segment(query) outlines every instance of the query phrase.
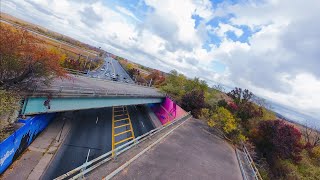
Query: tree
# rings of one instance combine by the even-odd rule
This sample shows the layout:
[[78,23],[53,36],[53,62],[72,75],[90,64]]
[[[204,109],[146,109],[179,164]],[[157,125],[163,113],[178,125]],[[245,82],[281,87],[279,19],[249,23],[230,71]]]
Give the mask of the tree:
[[219,107],[217,111],[213,116],[214,121],[216,121],[216,123],[224,132],[228,134],[229,133],[237,129],[237,126],[236,121],[231,113],[226,109],[222,107]]
[[0,90],[0,122],[2,117],[5,115],[11,114],[13,110],[15,110],[19,108],[19,104],[16,102],[19,102],[19,99],[17,95],[11,92],[3,91],[5,90]]
[[293,126],[288,124],[281,120],[269,120],[267,121],[262,121],[259,123],[257,131],[255,132],[253,140],[260,152],[267,158],[268,162],[271,166],[279,159],[291,159],[296,162],[300,161],[301,157],[300,154],[303,148],[301,141],[301,135],[300,131]]
[[249,119],[257,117],[262,117],[263,115],[263,108],[260,106],[255,105],[252,101],[254,96],[253,93],[246,89],[244,90],[240,89],[242,88],[236,88],[229,92],[227,95],[232,98],[235,104],[235,105],[232,104],[229,109],[237,115],[241,120],[245,122]]
[[216,84],[218,85],[214,85],[212,88],[217,90],[221,92],[225,92],[225,88],[220,84]]
[[239,117],[242,121],[246,122],[249,119],[257,117],[262,117],[263,115],[263,111],[262,107],[258,107],[252,103],[251,102],[247,102],[242,104],[241,104],[238,108],[236,112],[237,117]]
[[317,129],[315,125],[311,125],[308,121],[306,121],[302,130],[302,133],[305,141],[308,146],[314,147],[318,145],[320,145],[320,131],[318,130]]
[[191,113],[194,117],[198,118],[199,117],[201,113],[201,109],[205,107],[204,92],[199,90],[195,90],[190,92],[189,92],[185,94],[182,98],[181,103],[182,108],[187,111],[191,111]]
[[205,81],[201,80],[197,77],[193,78],[195,79],[188,79],[186,82],[185,87],[184,87],[187,92],[189,91],[196,90],[200,90],[204,92],[207,92],[208,88],[208,86]]
[[217,104],[219,106],[217,107],[222,107],[227,108],[228,104],[224,99],[220,100],[219,100]]
[[129,62],[126,66],[127,71],[128,70],[133,69],[133,65],[130,63]]
[[166,78],[165,81],[161,87],[161,90],[165,93],[167,94],[180,104],[181,104],[182,95],[183,96],[184,96],[186,92],[184,87],[187,81],[187,78],[183,75],[178,73],[178,72],[174,70],[170,72]]
[[241,141],[245,141],[246,139],[247,138],[243,135],[242,135],[240,126],[232,114],[229,110],[223,107],[219,107],[216,112],[209,120],[208,118],[208,123],[209,127],[214,127],[214,126],[223,131],[226,136],[230,139],[236,143],[240,142]]
[[201,111],[199,118],[200,119],[208,121],[211,119],[212,115],[211,111],[209,110],[211,109],[206,108],[202,108]]
[[164,82],[165,80],[164,76],[161,75],[159,70],[154,70],[146,77],[146,81],[151,82],[153,86],[154,85],[158,85]]
[[228,93],[226,94],[233,99],[235,103],[239,106],[242,104],[249,102],[253,96],[253,93],[246,89],[244,91],[240,88],[235,87],[237,88],[234,89]]
[[46,84],[55,77],[64,77],[65,73],[64,69],[59,65],[60,55],[52,51],[50,51],[39,45],[40,41],[36,39],[30,34],[26,31],[16,30],[7,25],[2,24],[0,30],[0,86],[6,89],[17,87],[22,87],[23,85],[32,86],[33,82],[37,81],[42,82]]

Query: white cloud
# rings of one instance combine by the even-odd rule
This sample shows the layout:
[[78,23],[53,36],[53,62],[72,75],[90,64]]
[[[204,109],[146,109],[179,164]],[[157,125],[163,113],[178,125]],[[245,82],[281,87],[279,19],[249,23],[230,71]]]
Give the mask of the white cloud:
[[210,28],[214,33],[215,33],[221,37],[226,38],[227,36],[226,32],[232,32],[238,37],[242,36],[243,35],[243,31],[240,29],[228,24],[221,23],[220,22],[218,27],[214,28],[211,25]]
[[141,20],[136,17],[133,13],[125,8],[120,6],[116,6],[115,8],[120,12],[126,15],[131,17],[137,21],[141,22]]
[[[1,0],[2,11],[7,12],[18,17],[44,26],[56,31],[103,48],[116,54],[146,65],[155,68],[167,71],[175,68],[190,77],[199,76],[209,81],[214,81],[226,84],[230,86],[239,86],[250,89],[257,94],[294,109],[302,111],[314,117],[320,117],[320,108],[317,104],[320,100],[319,88],[320,84],[319,58],[320,36],[320,15],[318,9],[320,2],[311,0],[301,1],[278,0],[268,1],[243,1],[231,4],[223,1],[215,10],[209,0],[145,0],[145,4],[151,8],[143,13],[144,17],[137,16],[126,7],[118,5],[111,7],[99,0],[87,1],[48,0],[38,1]],[[248,26],[252,33],[246,43],[232,40],[228,37],[227,32],[233,32],[238,38],[246,35],[240,26]],[[217,61],[226,65],[226,69],[222,74],[216,73],[212,61]],[[228,21],[219,22],[217,26],[210,25],[210,20],[219,17],[232,17]],[[208,43],[212,34],[217,35],[221,41],[218,45],[213,42]],[[197,27],[193,15],[201,16],[202,20]],[[204,45],[208,45],[211,49],[205,49]]]

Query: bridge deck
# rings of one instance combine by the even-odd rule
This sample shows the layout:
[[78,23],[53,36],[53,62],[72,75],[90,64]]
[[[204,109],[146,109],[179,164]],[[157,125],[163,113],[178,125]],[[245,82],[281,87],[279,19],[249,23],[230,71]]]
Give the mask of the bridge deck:
[[158,103],[162,102],[164,95],[154,88],[135,85],[133,84],[119,83],[111,81],[101,80],[79,76],[70,75],[70,78],[66,79],[56,79],[48,86],[40,85],[30,91],[28,91],[24,103],[21,114],[25,114],[25,115],[46,113],[87,109],[109,107],[123,105],[130,105],[154,103]]
[[56,79],[48,86],[40,85],[35,88],[37,89],[32,89],[32,93],[29,93],[29,96],[48,96],[49,93],[53,96],[64,96],[69,97],[69,96],[73,97],[84,96],[118,96],[153,97],[164,97],[164,95],[155,88],[143,86],[136,85],[134,84],[122,83],[111,81],[85,77],[81,76],[69,75],[70,78],[62,79]]

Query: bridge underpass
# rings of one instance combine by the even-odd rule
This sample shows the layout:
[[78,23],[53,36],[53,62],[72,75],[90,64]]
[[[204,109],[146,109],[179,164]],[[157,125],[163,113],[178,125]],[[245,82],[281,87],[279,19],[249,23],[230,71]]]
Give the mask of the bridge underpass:
[[[148,87],[102,80],[97,79],[71,75],[69,79],[57,79],[49,86],[44,86],[40,85],[35,88],[29,89],[26,93],[21,114],[26,115],[31,115],[55,112],[68,112],[68,114],[72,114],[68,120],[70,130],[51,161],[41,179],[52,179],[69,171],[84,163],[87,157],[90,160],[95,158],[108,151],[112,150],[112,146],[118,145],[112,142],[112,108],[115,106],[126,106],[127,112],[130,116],[132,132],[136,137],[148,132],[155,128],[149,118],[145,113],[144,107],[139,105],[154,103],[160,103],[164,101],[165,96],[154,88]],[[121,134],[122,137],[128,134]],[[129,136],[120,138],[129,138]]]
[[[42,178],[43,179],[53,179],[83,164],[88,156],[88,160],[91,160],[107,152],[112,150],[112,127],[112,107],[105,108],[84,110],[73,112],[72,119],[69,120],[70,126],[70,131],[60,146]],[[130,117],[134,134],[136,136],[140,136],[144,133],[154,129],[154,127],[149,119],[143,112],[143,107],[127,106],[128,113]]]

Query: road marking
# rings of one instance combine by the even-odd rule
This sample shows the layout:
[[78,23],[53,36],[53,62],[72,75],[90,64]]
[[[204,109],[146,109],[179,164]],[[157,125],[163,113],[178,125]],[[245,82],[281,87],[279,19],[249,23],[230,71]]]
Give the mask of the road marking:
[[97,115],[96,123],[97,125],[98,120],[98,116]]
[[[90,154],[90,150],[89,148],[87,155],[85,165],[88,161],[88,159]],[[86,165],[84,168],[85,171],[86,167]]]
[[115,75],[115,70],[114,66],[112,62],[114,61],[111,59],[111,63],[113,68],[113,72]]
[[141,122],[141,123],[144,129],[144,127],[145,127],[142,121]]

